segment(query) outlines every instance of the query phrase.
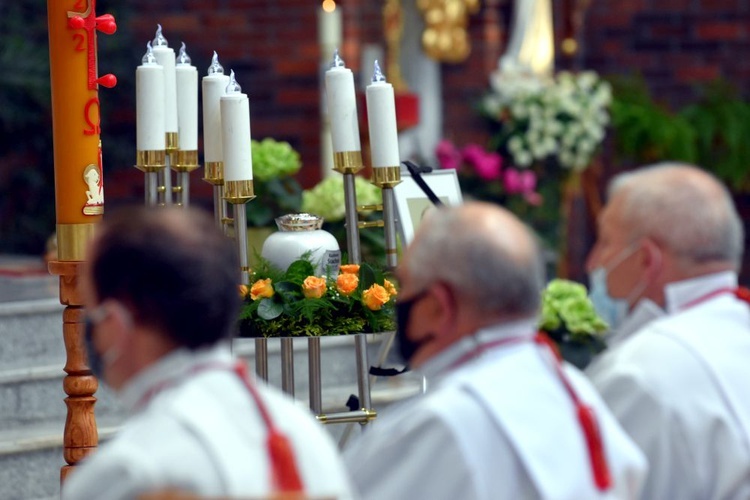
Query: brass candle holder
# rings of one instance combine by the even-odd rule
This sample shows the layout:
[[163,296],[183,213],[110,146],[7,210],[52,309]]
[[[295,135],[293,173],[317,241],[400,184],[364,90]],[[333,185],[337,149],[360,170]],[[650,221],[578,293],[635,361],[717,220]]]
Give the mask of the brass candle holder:
[[166,150],[146,150],[144,151],[137,151],[137,159],[135,167],[144,172],[145,180],[145,202],[147,206],[156,206],[158,203],[158,191],[159,181],[158,177],[159,173],[164,171],[166,167]]
[[224,199],[224,167],[223,162],[206,162],[204,168],[204,175],[203,180],[213,186],[214,213],[217,227],[226,233],[226,226],[225,222],[228,210],[227,203]]
[[343,174],[345,201],[345,220],[347,240],[347,244],[349,256],[349,263],[354,264],[361,264],[361,252],[359,234],[357,208],[355,184],[354,175],[364,168],[361,151],[334,152],[334,170]]
[[176,163],[176,154],[178,151],[178,132],[166,132],[165,139],[166,146],[165,148],[166,152],[167,168],[162,170],[158,174],[159,185],[158,186],[159,204],[166,206],[172,204],[172,186],[171,171],[172,165]]
[[199,168],[198,159],[198,150],[178,150],[176,153],[176,160],[172,168],[177,174],[178,186],[173,187],[173,191],[177,196],[177,200],[178,204],[184,207],[189,207],[189,186],[190,184],[189,173]]

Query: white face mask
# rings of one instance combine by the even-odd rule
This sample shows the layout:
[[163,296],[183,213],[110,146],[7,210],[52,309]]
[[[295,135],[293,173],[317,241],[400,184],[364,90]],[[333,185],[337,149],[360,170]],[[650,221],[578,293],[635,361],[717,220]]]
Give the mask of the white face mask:
[[610,331],[616,329],[622,322],[627,315],[629,310],[630,300],[642,292],[646,284],[642,285],[638,284],[635,289],[625,298],[618,298],[612,297],[608,289],[607,280],[608,274],[614,270],[627,258],[637,250],[637,245],[630,245],[622,250],[612,262],[606,267],[600,266],[593,270],[589,275],[590,287],[590,298],[596,311],[609,325]]

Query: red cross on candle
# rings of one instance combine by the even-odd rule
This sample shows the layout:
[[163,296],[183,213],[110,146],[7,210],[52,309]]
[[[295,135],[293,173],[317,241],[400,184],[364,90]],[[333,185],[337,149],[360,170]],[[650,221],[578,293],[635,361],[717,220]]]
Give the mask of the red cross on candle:
[[[68,24],[71,29],[85,31],[85,40],[83,34],[75,35],[78,42],[76,50],[87,50],[88,62],[88,90],[95,90],[98,84],[108,88],[114,87],[118,81],[113,74],[107,74],[98,78],[96,38],[94,29],[110,35],[114,33],[117,28],[114,17],[108,13],[98,17],[95,13],[95,6],[96,0],[77,0],[74,8],[83,10],[78,12],[68,11]],[[84,41],[87,46],[84,48]]]

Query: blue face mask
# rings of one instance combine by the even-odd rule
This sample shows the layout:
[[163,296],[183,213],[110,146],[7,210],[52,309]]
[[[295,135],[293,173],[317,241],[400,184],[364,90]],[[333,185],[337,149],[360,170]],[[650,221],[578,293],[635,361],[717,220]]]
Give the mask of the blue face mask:
[[624,319],[627,315],[629,305],[627,300],[615,298],[610,295],[607,284],[607,270],[603,267],[599,267],[592,271],[589,276],[590,286],[590,292],[589,297],[596,311],[609,326],[610,330],[614,330]]
[[589,297],[593,304],[596,311],[609,325],[610,331],[615,329],[620,325],[627,315],[629,310],[629,302],[628,298],[618,298],[612,297],[608,289],[607,280],[608,274],[623,262],[627,258],[635,252],[637,248],[634,244],[621,251],[619,255],[606,267],[601,266],[593,270],[589,275],[590,289]]

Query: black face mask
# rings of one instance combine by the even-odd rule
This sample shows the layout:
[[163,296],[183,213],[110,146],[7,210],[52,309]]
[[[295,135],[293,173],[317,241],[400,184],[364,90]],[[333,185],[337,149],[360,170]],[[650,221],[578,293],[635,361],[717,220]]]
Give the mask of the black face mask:
[[89,367],[93,375],[99,380],[103,380],[104,365],[102,356],[95,349],[93,341],[93,332],[94,324],[89,318],[85,318],[84,323],[84,341],[87,357]]
[[409,299],[397,301],[395,306],[396,310],[397,331],[396,342],[398,351],[404,363],[408,364],[415,353],[428,339],[420,341],[413,341],[408,338],[407,331],[411,311],[414,304],[425,296],[427,292],[423,291]]

